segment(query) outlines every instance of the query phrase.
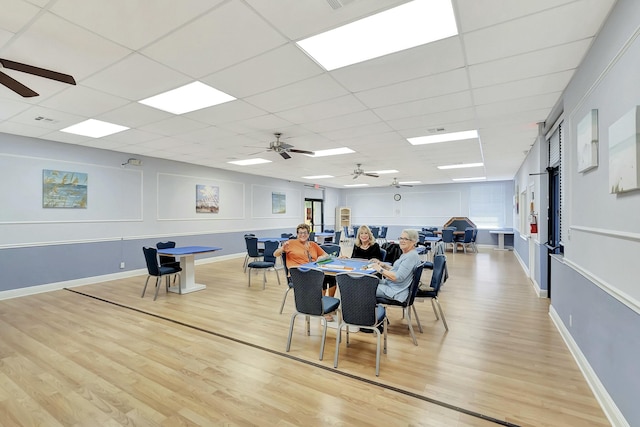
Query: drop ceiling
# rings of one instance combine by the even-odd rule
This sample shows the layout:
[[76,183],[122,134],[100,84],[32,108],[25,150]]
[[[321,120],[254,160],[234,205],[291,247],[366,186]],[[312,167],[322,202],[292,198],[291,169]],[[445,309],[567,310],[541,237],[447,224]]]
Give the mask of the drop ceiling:
[[[0,57],[74,75],[76,87],[6,69],[0,70],[41,94],[36,98],[23,98],[0,85],[0,132],[121,152],[143,158],[147,156],[337,188],[354,183],[351,175],[358,162],[366,172],[394,169],[399,172],[377,178],[361,176],[355,182],[378,186],[389,186],[394,179],[434,184],[472,176],[486,176],[487,180],[511,180],[537,136],[539,122],[543,122],[556,104],[616,0],[452,0],[459,35],[328,72],[295,46],[296,41],[404,3],[398,0],[160,0],[152,1],[114,0],[4,0],[0,20]],[[177,116],[142,104],[137,101],[198,80],[237,98],[233,101]],[[274,152],[262,152],[274,138],[274,132],[280,132],[284,143],[309,151],[349,147],[353,154],[316,158],[294,153],[287,161]],[[90,118],[126,126],[131,129],[98,139],[64,133],[59,130]],[[478,129],[479,139],[415,146],[405,141],[408,137]],[[236,166],[227,162],[260,156],[273,162],[251,166]],[[438,170],[439,165],[484,162],[481,168]],[[336,178],[308,181],[303,176],[330,174]]]

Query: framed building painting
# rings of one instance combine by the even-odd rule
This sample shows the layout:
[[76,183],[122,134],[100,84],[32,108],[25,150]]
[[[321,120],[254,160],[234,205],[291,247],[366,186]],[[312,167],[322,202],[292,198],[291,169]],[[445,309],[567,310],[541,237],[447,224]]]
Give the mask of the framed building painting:
[[53,170],[44,170],[43,172],[43,208],[74,208],[87,209],[88,173]]
[[219,187],[215,186],[201,185],[196,185],[196,213],[219,213]]

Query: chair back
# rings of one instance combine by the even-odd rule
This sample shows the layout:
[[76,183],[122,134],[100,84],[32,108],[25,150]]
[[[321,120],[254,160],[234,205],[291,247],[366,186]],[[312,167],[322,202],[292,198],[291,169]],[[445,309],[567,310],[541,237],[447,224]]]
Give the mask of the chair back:
[[477,238],[478,230],[476,227],[475,229],[473,229],[472,243],[473,242],[475,243]]
[[443,242],[448,243],[453,243],[454,241],[454,230],[449,228],[444,228],[442,231],[442,236]]
[[315,234],[317,234],[313,231],[309,233],[309,239],[307,240],[314,242],[315,240]]
[[382,226],[380,230],[379,237],[379,238],[386,239],[387,235],[388,227],[386,226]]
[[443,282],[446,265],[446,255],[436,255],[434,258],[433,267],[433,271],[431,279],[430,286],[432,288],[435,295],[436,296]]
[[264,242],[264,249],[263,260],[266,262],[274,263],[275,265],[276,260],[276,256],[275,258],[274,253],[279,247],[279,242],[274,240],[268,240]]
[[384,262],[386,258],[387,253],[386,249],[382,249],[382,248],[380,249],[381,257],[380,261]]
[[291,281],[294,292],[295,303],[297,312],[304,314],[319,316],[324,314],[322,301],[324,278],[324,272],[318,269],[301,269],[297,267],[292,267],[289,271],[291,277]]
[[409,306],[413,305],[415,299],[418,291],[421,278],[424,266],[424,262],[414,268],[412,283],[409,290],[409,294],[407,300],[403,306]]
[[339,256],[341,248],[339,244],[323,244],[319,246],[329,255]]
[[379,280],[376,276],[364,274],[348,273],[340,273],[335,276],[340,293],[340,299],[342,318],[346,323],[356,325],[371,326],[377,323],[376,308],[377,304],[376,291]]
[[281,238],[290,238],[294,235],[291,233],[281,233]]
[[[164,249],[175,248],[177,244],[173,241],[168,241],[166,242],[159,242],[156,244],[156,248],[159,249]],[[164,255],[160,255],[159,258],[161,266],[162,265],[176,262],[175,257],[171,256]]]
[[254,236],[245,236],[245,239],[248,256],[251,257],[258,258],[262,256],[258,249],[258,238]]
[[338,244],[340,243],[341,239],[342,231],[340,230],[336,231],[335,230],[334,238],[334,242]]
[[282,251],[282,255],[281,255],[283,267],[285,271],[286,276],[288,281],[290,281],[290,277],[289,270],[287,266],[286,259],[286,253]]
[[380,237],[379,234],[380,228],[376,226],[371,226],[370,229],[374,238],[377,239]]
[[149,275],[154,276],[160,276],[160,267],[158,263],[157,250],[156,248],[148,247],[143,247],[143,251]]
[[471,243],[473,238],[474,230],[474,228],[470,227],[469,227],[465,229],[464,240],[463,238],[463,243]]

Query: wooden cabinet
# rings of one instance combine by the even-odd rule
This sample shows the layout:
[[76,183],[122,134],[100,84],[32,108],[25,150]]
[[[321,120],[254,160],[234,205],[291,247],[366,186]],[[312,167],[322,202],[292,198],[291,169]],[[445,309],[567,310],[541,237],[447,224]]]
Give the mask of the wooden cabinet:
[[343,226],[351,227],[351,209],[347,207],[336,207],[336,213],[335,217],[336,221],[336,230],[343,230]]

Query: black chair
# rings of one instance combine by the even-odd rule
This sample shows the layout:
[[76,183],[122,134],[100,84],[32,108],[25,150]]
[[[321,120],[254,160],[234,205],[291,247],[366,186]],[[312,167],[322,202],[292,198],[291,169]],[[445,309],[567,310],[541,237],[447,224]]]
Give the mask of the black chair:
[[387,251],[386,250],[381,248],[380,250],[381,256],[381,257],[380,261],[384,262],[386,258]]
[[415,310],[414,302],[419,286],[424,264],[420,264],[414,269],[412,282],[409,288],[409,292],[406,300],[402,302],[386,298],[377,297],[377,301],[387,307],[394,306],[399,306],[403,308],[403,316],[407,319],[408,327],[415,346],[419,345],[413,330],[411,315],[411,311],[413,310],[420,333],[423,332],[416,309]]
[[274,255],[275,250],[277,250],[279,246],[279,242],[272,240],[265,241],[265,246],[263,254],[263,260],[250,262],[247,266],[249,270],[248,275],[248,288],[251,284],[251,274],[253,269],[263,269],[263,291],[266,287],[266,271],[270,269],[275,270],[277,278],[279,284],[281,283],[277,269],[275,268],[276,258]]
[[319,360],[323,359],[324,348],[325,344],[327,329],[327,321],[325,315],[332,314],[337,312],[341,301],[335,297],[323,296],[324,276],[324,272],[317,269],[301,269],[296,267],[290,269],[291,280],[293,285],[296,309],[291,318],[286,349],[289,353],[295,321],[297,315],[304,315],[306,319],[306,329],[307,335],[310,335],[310,317],[319,317],[323,330],[319,356]]
[[476,242],[478,231],[478,230],[479,229],[475,228],[473,233],[472,240],[471,244],[475,252],[478,253],[478,248],[477,250]]
[[379,234],[380,228],[376,226],[371,226],[369,227],[371,231],[374,238],[374,242],[375,240],[376,242],[379,237]]
[[291,233],[281,233],[281,238],[285,238],[289,239],[293,237],[293,234]]
[[388,227],[386,226],[381,226],[377,241],[378,241],[378,243],[382,244],[387,242],[387,237]]
[[[159,255],[160,266],[163,266],[177,268],[181,268],[180,262],[176,261],[175,257],[166,255]],[[160,250],[165,249],[175,248],[177,244],[173,241],[169,241],[165,242],[158,242],[155,247]],[[176,279],[174,278],[174,284]],[[169,280],[169,278],[166,279]]]
[[258,249],[258,239],[253,235],[244,235],[247,250],[247,254],[246,254],[243,266],[244,272],[246,272],[247,266],[250,259],[259,260],[264,256],[264,250]]
[[[181,294],[181,286],[180,277],[181,267],[174,267],[162,266],[159,264],[157,250],[156,248],[148,247],[143,247],[143,251],[148,271],[148,276],[145,283],[141,296],[143,299],[150,277],[156,277],[156,288],[154,298],[154,302],[157,298],[162,277],[168,277],[172,275],[178,275],[179,284],[178,289]],[[166,283],[166,288],[168,291],[168,286],[169,280]]]
[[334,243],[339,244],[341,243],[342,230],[338,230],[334,232],[334,240],[333,238]]
[[[437,320],[439,319],[438,312],[439,311],[442,318],[445,329],[447,332],[449,330],[443,310],[438,299],[438,293],[445,279],[446,263],[446,255],[436,255],[433,264],[430,266],[433,270],[429,289],[419,289],[416,296],[417,299],[426,298],[431,298],[432,307]],[[438,311],[436,311],[436,306],[437,304]]]
[[465,228],[465,233],[463,238],[462,241],[458,242],[458,244],[461,244],[463,248],[465,255],[467,251],[467,247],[469,247],[472,251],[473,249],[473,245],[472,247],[473,240],[474,228],[470,227]]
[[349,326],[370,330],[376,333],[377,338],[376,359],[376,376],[379,376],[381,334],[379,329],[382,325],[384,341],[384,353],[387,354],[387,319],[385,307],[377,303],[376,291],[379,281],[378,277],[372,275],[348,273],[340,273],[336,277],[341,299],[341,318],[336,337],[336,347],[333,367],[338,368],[339,349],[342,329],[346,327],[346,346],[349,347]]
[[445,250],[448,245],[452,245],[452,250],[455,254],[456,250],[456,246],[457,244],[454,239],[454,230],[449,228],[444,228],[442,231],[442,241],[444,242],[445,246]]
[[334,244],[328,243],[330,244],[323,244],[319,246],[328,254],[331,255],[338,257],[340,254],[341,248],[339,244]]
[[315,242],[316,236],[315,237],[315,232],[313,231],[309,233],[309,236],[308,241]]

